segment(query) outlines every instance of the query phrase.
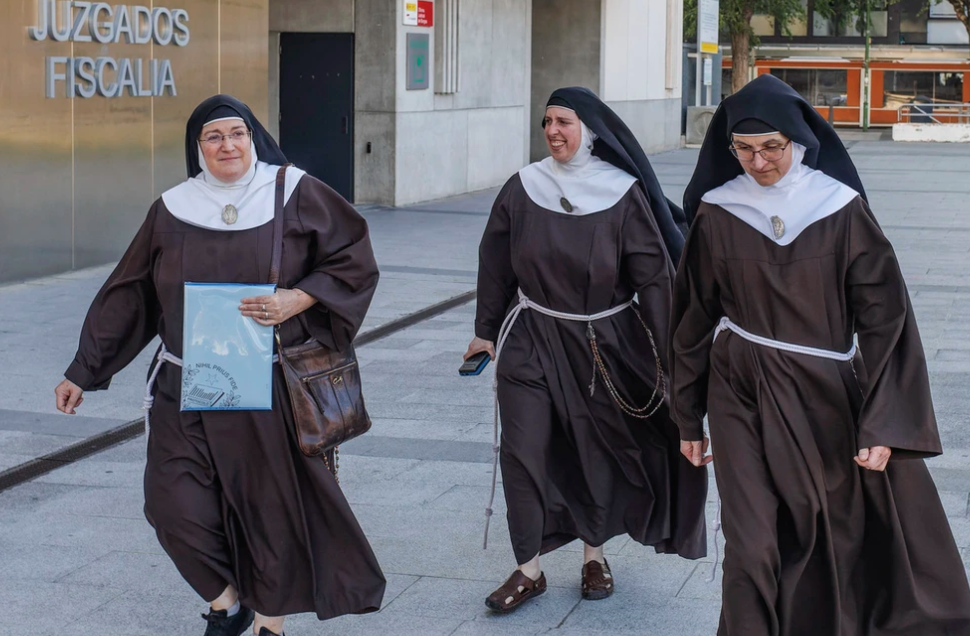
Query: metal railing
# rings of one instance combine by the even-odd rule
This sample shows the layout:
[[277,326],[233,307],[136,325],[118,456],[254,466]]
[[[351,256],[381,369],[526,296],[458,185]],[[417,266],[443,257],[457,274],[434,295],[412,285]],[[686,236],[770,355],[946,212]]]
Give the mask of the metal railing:
[[970,124],[970,103],[935,102],[927,103],[911,103],[900,106],[898,113],[899,123],[925,123],[948,124]]

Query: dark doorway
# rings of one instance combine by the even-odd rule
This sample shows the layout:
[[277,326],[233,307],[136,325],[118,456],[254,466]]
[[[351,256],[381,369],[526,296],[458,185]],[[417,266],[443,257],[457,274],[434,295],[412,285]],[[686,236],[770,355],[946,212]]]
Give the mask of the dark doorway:
[[349,201],[353,201],[354,163],[353,129],[354,99],[354,34],[282,33],[280,40],[280,144],[288,160],[330,186]]

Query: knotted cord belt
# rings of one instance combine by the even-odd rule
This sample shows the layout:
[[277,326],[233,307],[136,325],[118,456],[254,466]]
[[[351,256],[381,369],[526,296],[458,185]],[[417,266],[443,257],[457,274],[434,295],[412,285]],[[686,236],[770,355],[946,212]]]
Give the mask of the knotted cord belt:
[[[714,331],[712,342],[716,341],[719,334],[724,331],[731,331],[746,340],[755,344],[787,352],[844,362],[853,362],[857,349],[857,345],[854,340],[850,350],[844,353],[835,351],[799,345],[776,340],[753,334],[743,329],[726,316],[723,316]],[[719,562],[719,550],[717,540],[721,527],[721,498],[718,494],[716,514],[712,524],[714,531],[715,560],[711,575],[707,582],[713,582]]]
[[[495,353],[496,364],[514,325],[522,311],[529,309],[550,317],[562,320],[587,323],[586,335],[589,342],[593,358],[593,375],[589,388],[591,398],[595,391],[597,372],[602,378],[604,383],[614,400],[624,413],[642,419],[651,417],[663,403],[666,396],[665,377],[652,333],[638,312],[633,310],[647,334],[654,353],[657,366],[657,382],[653,394],[647,404],[642,407],[632,406],[621,397],[607,371],[597,346],[594,322],[616,315],[627,309],[633,308],[633,299],[597,314],[583,315],[556,311],[542,306],[530,300],[520,288],[518,294],[519,301],[505,318],[499,332]],[[493,468],[489,500],[486,509],[486,519],[483,549],[487,549],[488,531],[493,508],[497,479],[497,472],[500,448],[498,432],[499,428],[498,379],[497,373],[493,382],[494,404],[493,449]]]

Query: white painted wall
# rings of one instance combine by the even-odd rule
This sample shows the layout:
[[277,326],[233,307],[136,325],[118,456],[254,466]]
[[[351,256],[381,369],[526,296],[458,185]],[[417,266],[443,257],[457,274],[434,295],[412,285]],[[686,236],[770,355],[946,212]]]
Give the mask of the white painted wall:
[[[654,100],[672,97],[665,86],[668,42],[668,11],[673,9],[673,3],[656,0],[603,0],[601,75],[602,79],[601,96],[607,102]],[[672,38],[680,40],[680,33],[673,33]]]
[[927,26],[927,42],[930,44],[968,44],[970,38],[964,25],[957,19],[951,20],[929,20]]
[[680,114],[683,0],[602,0],[601,67],[601,97],[627,124],[648,154],[680,147]]
[[[403,3],[399,3],[396,49],[395,92],[395,204],[401,205],[488,188],[502,184],[528,161],[528,110],[530,94],[532,0],[461,0],[458,50],[461,60],[461,90],[455,94],[436,95],[434,91],[434,28],[403,27]],[[406,34],[410,32],[429,34],[431,87],[426,90],[406,91]]]

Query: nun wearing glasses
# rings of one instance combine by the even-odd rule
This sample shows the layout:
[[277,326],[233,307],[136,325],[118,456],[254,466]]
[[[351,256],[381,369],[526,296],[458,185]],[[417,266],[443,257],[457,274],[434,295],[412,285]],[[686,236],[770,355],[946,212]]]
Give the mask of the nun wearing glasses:
[[646,156],[625,123],[587,88],[563,88],[551,94],[542,123],[550,156],[517,172],[496,198],[480,247],[476,333],[465,358],[486,350],[497,358],[497,399],[502,424],[500,457],[510,537],[517,568],[485,601],[490,610],[508,613],[547,590],[539,556],[578,539],[584,543],[580,587],[583,599],[598,600],[611,596],[616,586],[602,546],[612,537],[625,534],[659,551],[696,559],[706,554],[706,539],[703,515],[707,485],[706,468],[695,467],[680,455],[677,426],[669,419],[666,404],[667,333],[674,263],[683,246],[680,209],[666,201]]
[[[330,468],[334,458],[304,456],[295,440],[292,411],[282,371],[274,364],[273,409],[265,411],[180,411],[181,368],[170,362],[159,369],[153,399],[145,476],[145,513],[160,542],[185,580],[211,606],[204,617],[205,636],[238,636],[250,629],[261,636],[282,636],[285,615],[312,611],[322,620],[345,614],[375,611],[380,607],[385,585],[381,569]],[[246,105],[227,95],[217,95],[202,102],[188,120],[186,132],[187,180],[168,191],[154,203],[133,242],[96,297],[85,319],[76,356],[56,391],[58,409],[72,415],[87,391],[102,390],[157,335],[171,354],[181,356],[184,282],[265,283],[270,277],[277,173],[287,159]],[[327,185],[291,166],[285,173],[283,259],[277,293],[243,300],[240,311],[264,326],[280,325],[283,346],[315,340],[333,349],[344,349],[356,335],[376,288],[378,273],[364,219]]]
[[683,452],[696,466],[708,462],[702,418],[708,417],[726,541],[719,636],[940,636],[970,633],[970,594],[962,560],[935,487],[923,459],[942,453],[921,339],[894,250],[870,211],[859,175],[833,128],[785,82],[764,74],[724,101],[713,119],[684,200],[691,227],[675,283],[671,330],[671,410],[680,428]]

